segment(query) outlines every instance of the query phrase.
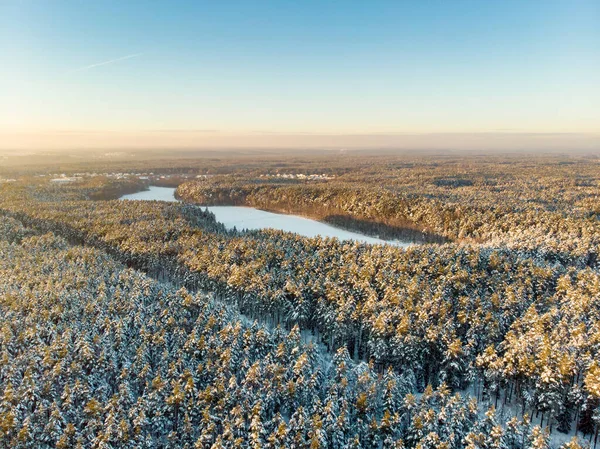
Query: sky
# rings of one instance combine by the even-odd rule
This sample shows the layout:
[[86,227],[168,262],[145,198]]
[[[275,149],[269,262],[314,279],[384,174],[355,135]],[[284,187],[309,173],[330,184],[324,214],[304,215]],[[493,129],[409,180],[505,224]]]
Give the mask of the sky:
[[160,1],[0,0],[0,149],[93,148],[213,148],[228,147],[419,148],[600,149],[600,4],[599,0],[353,1]]

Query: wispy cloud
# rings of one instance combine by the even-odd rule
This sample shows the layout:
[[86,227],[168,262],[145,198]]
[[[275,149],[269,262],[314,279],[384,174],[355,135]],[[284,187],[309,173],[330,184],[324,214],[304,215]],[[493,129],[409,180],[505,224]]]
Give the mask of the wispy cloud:
[[73,72],[77,72],[84,71],[101,66],[112,64],[121,61],[134,58],[142,55],[145,53],[135,53],[137,54],[132,54],[109,60],[81,67],[78,68],[71,71],[71,73]]

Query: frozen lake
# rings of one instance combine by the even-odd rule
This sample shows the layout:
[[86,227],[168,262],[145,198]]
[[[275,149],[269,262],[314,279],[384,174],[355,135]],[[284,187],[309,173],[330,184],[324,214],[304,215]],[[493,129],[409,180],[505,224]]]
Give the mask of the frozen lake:
[[[335,237],[341,240],[353,240],[373,244],[389,244],[397,246],[408,247],[411,243],[396,241],[388,241],[341,229],[321,222],[298,216],[273,213],[248,207],[230,206],[209,206],[208,208],[215,216],[218,222],[222,223],[229,229],[235,227],[239,230],[247,229],[252,230],[271,228],[299,234],[308,237],[314,237],[319,235],[325,237]],[[177,201],[174,196],[175,188],[150,186],[150,190],[122,196],[122,200],[142,200]],[[206,206],[198,206],[204,209]]]

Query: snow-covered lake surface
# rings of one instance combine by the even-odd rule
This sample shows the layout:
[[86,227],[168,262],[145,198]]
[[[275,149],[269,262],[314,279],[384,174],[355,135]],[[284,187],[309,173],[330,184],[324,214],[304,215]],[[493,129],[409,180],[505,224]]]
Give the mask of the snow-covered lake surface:
[[[325,237],[336,237],[341,240],[352,240],[374,244],[388,244],[405,247],[410,246],[410,242],[394,241],[388,241],[345,230],[323,223],[303,217],[292,215],[287,215],[268,212],[248,207],[230,206],[209,206],[208,210],[214,213],[217,221],[222,223],[229,229],[235,227],[239,230],[245,229],[252,230],[269,228],[292,232],[308,237],[314,237],[319,235]],[[174,196],[175,188],[151,186],[150,190],[122,196],[122,200],[142,200],[177,201]],[[204,209],[206,206],[198,206]]]

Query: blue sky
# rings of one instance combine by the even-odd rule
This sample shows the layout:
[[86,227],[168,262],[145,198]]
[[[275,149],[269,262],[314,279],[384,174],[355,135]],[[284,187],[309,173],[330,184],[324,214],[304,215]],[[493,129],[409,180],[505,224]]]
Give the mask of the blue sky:
[[0,130],[7,145],[39,141],[31,137],[61,134],[67,143],[100,132],[114,140],[138,137],[141,142],[172,141],[194,145],[211,144],[226,135],[230,142],[248,135],[326,135],[434,135],[485,133],[593,134],[600,130],[600,4],[597,0],[383,1],[101,1],[4,0],[0,5]]

